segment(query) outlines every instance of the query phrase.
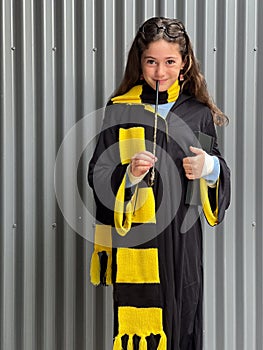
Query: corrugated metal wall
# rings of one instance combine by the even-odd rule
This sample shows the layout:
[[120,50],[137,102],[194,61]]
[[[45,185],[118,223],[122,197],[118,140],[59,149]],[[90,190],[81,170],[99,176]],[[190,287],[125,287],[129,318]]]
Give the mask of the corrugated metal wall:
[[[263,35],[263,3],[259,0],[220,0],[214,1],[196,0],[36,0],[1,0],[0,15],[0,106],[1,110],[0,177],[1,194],[0,203],[0,350],[110,350],[112,340],[112,320],[111,289],[93,288],[89,283],[89,262],[92,246],[87,238],[92,232],[92,219],[85,220],[75,198],[70,197],[66,190],[71,177],[66,150],[62,152],[62,170],[58,171],[61,202],[58,207],[54,186],[55,160],[62,141],[71,128],[86,116],[93,114],[78,140],[74,140],[77,153],[85,146],[87,135],[95,134],[99,124],[94,117],[120,80],[128,48],[140,23],[149,16],[160,15],[179,18],[184,21],[191,37],[212,94],[219,105],[230,117],[229,127],[219,131],[220,142],[226,158],[232,170],[232,203],[224,223],[214,231],[206,226],[204,235],[205,253],[205,350],[263,350],[263,244],[262,233],[263,163],[262,159],[263,109]],[[76,225],[87,237],[69,224],[61,213],[61,203],[72,215]],[[83,171],[82,186],[87,206],[92,207],[92,200],[85,184],[85,165]],[[89,159],[87,154],[83,164]]]

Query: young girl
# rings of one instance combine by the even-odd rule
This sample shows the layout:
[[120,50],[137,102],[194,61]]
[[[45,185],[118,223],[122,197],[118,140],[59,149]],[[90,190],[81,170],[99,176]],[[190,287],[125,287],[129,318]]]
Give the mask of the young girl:
[[97,145],[89,167],[89,183],[93,190],[96,203],[95,247],[91,263],[91,279],[94,284],[113,284],[114,316],[114,349],[202,350],[203,320],[202,309],[203,291],[202,232],[200,217],[201,207],[209,224],[213,227],[222,221],[230,200],[230,172],[218,149],[215,124],[220,126],[227,123],[227,118],[217,107],[209,96],[204,78],[201,73],[188,35],[180,20],[157,17],[147,20],[139,29],[130,49],[123,80],[106,107],[104,121]]

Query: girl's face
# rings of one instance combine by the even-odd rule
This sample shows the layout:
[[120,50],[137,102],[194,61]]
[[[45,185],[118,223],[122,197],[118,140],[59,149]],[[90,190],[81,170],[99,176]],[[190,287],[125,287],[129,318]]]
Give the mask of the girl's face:
[[156,81],[159,80],[159,90],[164,91],[168,90],[174,83],[178,79],[180,71],[184,65],[179,49],[179,45],[176,43],[170,43],[165,40],[161,39],[157,41],[150,43],[147,49],[143,53],[141,59],[141,64],[143,76],[146,82],[154,89],[156,88]]

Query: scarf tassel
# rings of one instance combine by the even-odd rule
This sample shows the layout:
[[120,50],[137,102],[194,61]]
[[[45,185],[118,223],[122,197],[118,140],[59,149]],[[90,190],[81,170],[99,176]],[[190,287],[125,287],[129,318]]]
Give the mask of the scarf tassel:
[[[157,350],[166,350],[167,348],[167,340],[166,336],[164,332],[161,332],[160,334],[160,338]],[[114,341],[113,350],[123,350],[122,343],[122,336],[124,335],[119,335],[115,337]],[[139,348],[139,350],[148,350],[146,336],[144,335],[140,335]],[[127,350],[134,350],[134,346],[133,337],[135,336],[130,334],[128,340],[127,346]]]
[[141,338],[139,344],[139,350],[147,350],[147,341],[145,336],[141,336]]
[[96,285],[96,286],[100,284],[100,261],[98,252],[94,251],[91,258],[90,269],[91,284]]
[[133,335],[129,335],[127,347],[127,350],[133,350],[134,349],[133,344]]
[[166,350],[167,348],[167,338],[165,333],[163,332],[161,332],[160,335],[161,336],[159,342],[157,350]]
[[123,338],[119,335],[115,337],[113,346],[113,350],[123,350],[122,345],[122,339],[120,338]]
[[[111,276],[112,272],[112,253],[103,251],[103,252],[94,251],[91,258],[90,270],[90,274],[91,282],[93,285],[98,286],[100,283],[104,285],[108,285],[112,284],[112,280]],[[100,257],[99,253],[100,253],[104,254]]]

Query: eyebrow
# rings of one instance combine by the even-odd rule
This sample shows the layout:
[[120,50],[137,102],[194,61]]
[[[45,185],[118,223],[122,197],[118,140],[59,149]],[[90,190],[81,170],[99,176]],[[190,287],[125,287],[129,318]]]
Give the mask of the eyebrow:
[[[142,58],[146,59],[150,59],[148,58],[154,59],[158,59],[156,57],[150,56],[146,56]],[[164,59],[175,59],[178,57],[174,56],[170,56],[168,57],[164,57]]]

